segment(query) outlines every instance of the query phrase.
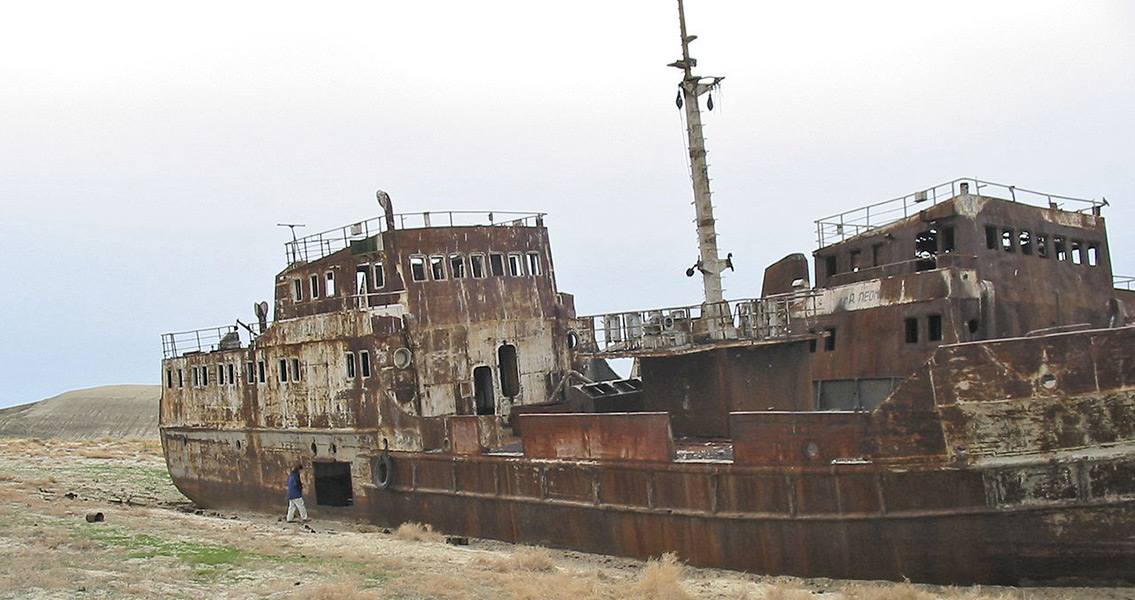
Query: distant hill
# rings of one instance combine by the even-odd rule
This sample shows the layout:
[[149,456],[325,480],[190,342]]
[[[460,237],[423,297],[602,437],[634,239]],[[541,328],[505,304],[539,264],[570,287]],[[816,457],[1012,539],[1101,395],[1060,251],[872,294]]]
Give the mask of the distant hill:
[[71,391],[35,403],[0,409],[0,437],[99,439],[106,437],[119,439],[136,438],[158,438],[158,416],[161,388],[157,385],[112,385]]

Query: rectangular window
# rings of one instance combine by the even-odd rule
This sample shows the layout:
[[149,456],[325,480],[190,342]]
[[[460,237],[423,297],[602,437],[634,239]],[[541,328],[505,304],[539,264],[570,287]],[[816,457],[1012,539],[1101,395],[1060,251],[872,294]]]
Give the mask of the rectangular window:
[[292,371],[292,379],[297,382],[301,380],[301,376],[300,361],[296,358],[291,359]]
[[449,262],[450,272],[453,279],[458,279],[465,278],[466,276],[465,260],[463,255],[454,253],[449,255]]
[[824,346],[825,351],[834,351],[836,347],[836,328],[826,328],[825,331],[826,334]]
[[858,272],[860,269],[861,254],[861,250],[852,250],[850,253],[850,268],[851,272]]
[[201,367],[201,386],[209,386],[209,369],[206,367]]
[[356,274],[355,293],[360,296],[364,296],[371,291],[371,287],[369,283],[370,273],[370,265],[366,264],[362,264],[356,266]]
[[1099,245],[1095,243],[1090,243],[1087,247],[1087,265],[1094,267],[1099,265]]
[[509,276],[518,277],[524,275],[522,254],[512,253],[508,255]]
[[1056,260],[1064,261],[1068,260],[1067,247],[1065,238],[1061,236],[1054,236],[1053,240],[1055,256]]
[[320,291],[320,283],[318,275],[310,275],[310,290],[312,299],[318,299],[320,296],[319,289]]
[[906,343],[911,344],[918,342],[918,318],[905,318],[905,339]]
[[470,254],[470,265],[472,278],[483,278],[486,276],[485,261],[485,256],[482,254]]
[[326,297],[333,297],[336,293],[336,287],[334,273],[332,272],[328,272],[325,274],[326,282]]
[[251,384],[255,383],[255,368],[253,362],[246,362],[246,377],[247,383]]
[[928,341],[942,341],[942,319],[941,315],[929,315],[927,318],[927,325]]
[[386,284],[384,265],[381,263],[377,263],[373,265],[374,278],[373,283],[375,290],[384,288]]
[[940,241],[942,253],[949,253],[955,251],[955,244],[954,227],[945,227],[941,229],[941,239]]
[[490,273],[494,276],[500,277],[504,275],[504,255],[497,253],[493,253],[489,255],[490,263]]
[[371,371],[369,353],[368,351],[362,351],[360,354],[360,368],[362,377],[366,378],[371,375]]
[[221,365],[217,365],[217,375],[218,385],[221,386],[225,385],[226,382],[224,368],[224,364],[219,364]]
[[537,276],[541,275],[541,263],[539,253],[527,253],[528,274],[533,276]]
[[1015,252],[1015,239],[1014,230],[1010,228],[1006,228],[1002,230],[1001,241],[1002,249],[1007,252]]
[[288,365],[286,359],[279,359],[279,368],[278,373],[279,381],[283,383],[288,381]]
[[883,245],[881,244],[876,244],[872,246],[872,266],[876,267],[880,266],[882,258],[881,253]]
[[1019,246],[1022,254],[1027,255],[1033,255],[1032,234],[1027,230],[1020,230],[1018,236]]
[[192,368],[192,385],[195,387],[199,387],[200,385],[199,369],[196,366]]
[[808,349],[809,353],[815,353],[817,349],[817,338],[815,337],[816,333],[814,329],[809,330],[809,334],[813,336],[809,339],[808,344]]
[[1037,234],[1035,237],[1035,251],[1037,256],[1041,258],[1048,258],[1048,236],[1045,234]]
[[346,353],[346,372],[347,378],[351,379],[356,376],[356,368],[355,355],[352,353]]
[[235,372],[235,368],[233,363],[228,363],[227,366],[228,381],[229,385],[236,385]]
[[445,270],[444,266],[445,260],[443,256],[439,255],[434,255],[429,257],[430,269],[432,279],[436,281],[443,280],[445,279]]
[[173,374],[172,370],[167,369],[166,374],[166,378],[167,388],[173,388]]
[[838,271],[837,258],[836,256],[824,256],[827,276],[831,277],[837,274]]
[[996,226],[986,226],[985,230],[986,236],[986,243],[987,249],[996,249],[998,246],[998,232]]
[[293,299],[295,302],[299,302],[303,300],[303,283],[301,278],[297,278],[293,280]]
[[1071,262],[1076,265],[1083,264],[1083,243],[1078,240],[1071,240]]
[[426,258],[422,255],[412,255],[409,260],[411,276],[413,281],[417,282],[426,280]]
[[179,389],[184,387],[184,376],[182,368],[177,370],[178,385]]
[[261,360],[257,362],[257,378],[258,382],[262,384],[266,382],[266,376],[265,361]]

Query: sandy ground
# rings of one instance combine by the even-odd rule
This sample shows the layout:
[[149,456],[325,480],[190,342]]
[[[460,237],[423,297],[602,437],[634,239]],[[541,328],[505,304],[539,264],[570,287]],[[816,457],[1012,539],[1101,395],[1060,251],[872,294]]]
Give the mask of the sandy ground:
[[[208,513],[192,510],[170,482],[156,441],[75,441],[0,439],[0,598],[161,598],[202,600],[206,598],[357,599],[450,599],[497,598],[513,600],[657,599],[662,600],[715,599],[784,600],[1076,599],[1135,600],[1135,588],[950,588],[907,584],[771,577],[684,566],[667,557],[648,562],[476,540],[466,545],[450,545],[443,537],[418,526],[405,526],[395,533],[353,524],[315,521],[308,527],[280,522],[277,515]],[[87,522],[100,512],[104,520]]]

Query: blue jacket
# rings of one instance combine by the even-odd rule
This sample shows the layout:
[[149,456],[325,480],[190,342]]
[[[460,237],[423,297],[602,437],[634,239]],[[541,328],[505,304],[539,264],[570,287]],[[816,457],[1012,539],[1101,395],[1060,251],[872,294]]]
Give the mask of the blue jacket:
[[289,500],[303,497],[302,496],[303,485],[300,479],[298,471],[292,471],[289,475],[287,481],[287,499]]

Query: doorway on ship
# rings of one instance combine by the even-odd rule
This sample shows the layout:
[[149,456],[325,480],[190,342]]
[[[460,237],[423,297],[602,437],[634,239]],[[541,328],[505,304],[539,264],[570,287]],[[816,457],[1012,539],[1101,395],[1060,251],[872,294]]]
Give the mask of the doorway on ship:
[[315,484],[316,504],[322,506],[349,506],[353,504],[353,498],[350,471],[350,462],[328,462],[318,461],[313,463]]
[[493,389],[493,377],[491,368],[487,366],[479,366],[473,369],[475,411],[477,415],[491,415],[495,414],[495,401]]

